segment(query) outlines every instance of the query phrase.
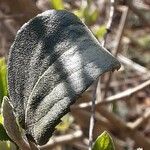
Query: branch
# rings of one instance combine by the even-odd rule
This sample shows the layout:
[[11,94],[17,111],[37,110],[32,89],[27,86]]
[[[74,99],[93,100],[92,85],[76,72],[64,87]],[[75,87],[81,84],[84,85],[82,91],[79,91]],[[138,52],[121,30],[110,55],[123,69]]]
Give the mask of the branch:
[[[74,116],[78,124],[79,122],[81,126],[81,128],[85,128],[86,126],[85,121],[86,123],[89,119],[91,115],[91,113],[87,110],[78,108],[74,110],[73,108],[71,111],[72,115]],[[113,126],[110,125],[110,122],[103,117],[102,117],[98,114],[96,112],[95,117],[94,115],[96,125],[94,125],[98,127],[100,126],[106,129],[111,130],[113,129]],[[80,114],[80,119],[79,117]],[[84,122],[81,121],[83,120]],[[83,118],[85,119],[82,119]]]
[[138,16],[142,23],[143,21],[144,25],[148,25],[149,27],[150,23],[144,16],[141,12],[141,11],[139,10],[135,7],[134,7],[132,3],[134,2],[131,0],[127,0],[127,4],[128,6],[131,10],[132,11]]
[[81,130],[77,129],[79,130],[76,130],[76,131],[69,134],[58,136],[51,138],[47,144],[42,146],[39,146],[39,149],[42,150],[48,150],[52,148],[57,145],[68,143],[70,143],[78,140],[82,138],[83,134]]
[[150,110],[147,110],[145,113],[134,122],[132,123],[128,123],[128,126],[131,126],[129,127],[135,130],[137,129],[149,119],[150,119]]
[[108,97],[107,100],[108,101],[112,101],[110,102],[114,101],[117,101],[118,100],[127,98],[138,92],[142,90],[150,85],[150,80],[147,81],[135,87],[122,92],[117,94],[113,96]]
[[92,99],[91,114],[90,120],[89,133],[89,150],[92,150],[93,142],[93,133],[94,129],[95,117],[95,107],[96,93],[98,81],[97,79],[94,84],[95,84],[94,87]]
[[[123,100],[127,100],[127,98],[148,87],[149,85],[150,87],[150,80],[149,80],[147,81],[146,81],[139,85],[135,87],[122,92],[112,96],[106,98],[106,101],[97,101],[95,102],[96,106],[97,107],[98,107],[102,105],[110,104],[117,101],[125,99]],[[83,103],[76,105],[74,105],[71,107],[72,109],[83,108],[81,109],[91,107],[92,103],[90,102],[86,102],[88,103]]]
[[[94,123],[95,119],[94,121],[95,117],[95,104],[96,96],[98,95],[96,95],[98,84],[100,84],[99,79],[95,82],[95,84],[94,89],[95,87],[93,94],[92,102],[91,115],[90,120],[89,135],[89,150],[92,150],[93,140]],[[107,25],[107,31],[105,35],[104,36],[104,40],[102,44],[102,46],[105,46],[106,42],[107,35],[110,33],[113,19],[114,13],[115,8],[114,10],[114,8],[115,0],[110,0],[110,5],[111,3],[110,10],[109,19]]]
[[120,54],[118,54],[118,57],[119,61],[128,66],[132,68],[141,73],[143,73],[150,74],[150,71],[146,68],[140,65],[135,62],[134,62],[126,57]]
[[[76,141],[78,142],[74,142],[73,144],[77,149],[82,150],[88,150],[88,146],[86,145],[81,141]],[[89,143],[89,142],[88,141],[88,143]]]
[[[116,45],[113,51],[114,56],[117,56],[120,49],[120,45],[123,33],[124,33],[124,29],[126,22],[128,14],[128,7],[125,7],[125,8],[122,14],[121,20],[119,26],[118,32],[116,36],[116,40],[114,41],[116,41]],[[103,94],[102,100],[106,100],[105,99],[107,96],[108,89],[111,81],[112,76],[112,72],[109,72],[108,76],[107,77],[106,85],[104,89],[105,89],[104,92],[104,96]]]
[[104,36],[104,41],[103,39],[102,46],[104,46],[105,48],[106,40],[108,35],[111,31],[113,20],[115,9],[115,0],[110,0],[110,11],[109,18],[108,22],[106,26],[106,32]]
[[36,144],[32,142],[27,138],[27,140],[29,144],[31,150],[39,150],[39,149]]

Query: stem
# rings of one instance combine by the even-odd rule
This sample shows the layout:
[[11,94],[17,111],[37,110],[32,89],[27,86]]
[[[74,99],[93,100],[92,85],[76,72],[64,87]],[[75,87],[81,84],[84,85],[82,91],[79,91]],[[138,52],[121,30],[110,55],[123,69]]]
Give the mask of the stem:
[[91,115],[90,119],[89,134],[89,150],[92,150],[93,140],[93,133],[94,129],[95,117],[95,107],[96,93],[98,81],[97,79],[94,84],[93,96],[92,100]]

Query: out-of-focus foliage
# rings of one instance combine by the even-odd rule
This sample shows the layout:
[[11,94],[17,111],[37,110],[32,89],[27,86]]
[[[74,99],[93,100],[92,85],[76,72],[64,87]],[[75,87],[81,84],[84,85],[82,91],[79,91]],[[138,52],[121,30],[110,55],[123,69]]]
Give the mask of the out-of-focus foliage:
[[65,9],[64,8],[63,0],[50,0],[51,3],[53,8],[57,10],[61,9]]
[[93,146],[92,150],[115,150],[114,147],[114,145],[112,139],[109,134],[105,131],[104,131],[96,140]]
[[96,23],[97,20],[99,16],[99,10],[93,5],[92,1],[87,1],[87,5],[84,5],[79,8],[81,9],[77,9],[73,11],[74,13],[75,14],[83,20],[87,25],[91,25],[95,23]]
[[73,122],[74,119],[73,118],[70,114],[65,115],[61,120],[63,121],[58,125],[56,127],[57,131],[62,132],[63,133],[67,131]]
[[5,62],[5,58],[0,58],[0,105],[1,107],[1,103],[4,96],[7,96],[7,76],[6,78],[7,74],[7,67]]
[[94,28],[92,30],[94,34],[97,38],[103,38],[105,33],[106,33],[106,26],[104,25],[100,26],[97,26]]
[[98,19],[98,18],[102,17],[100,15],[100,10],[98,10],[98,9],[91,0],[86,2],[88,3],[87,4],[80,7],[80,9],[77,9],[73,11],[74,13],[75,14],[85,22],[85,24],[89,26],[94,34],[98,39],[102,39],[104,35],[106,32],[106,26],[105,24],[101,25],[99,25],[98,21],[97,23]]
[[150,35],[146,35],[137,39],[137,44],[143,48],[146,49],[150,49]]
[[91,11],[88,10],[90,9],[89,6],[87,6],[84,8],[81,7],[81,9],[77,10],[74,11],[74,15],[75,14],[79,17],[83,19],[83,20],[87,25],[94,24],[92,23],[96,22],[97,18],[98,18],[99,14],[97,9],[95,9]]

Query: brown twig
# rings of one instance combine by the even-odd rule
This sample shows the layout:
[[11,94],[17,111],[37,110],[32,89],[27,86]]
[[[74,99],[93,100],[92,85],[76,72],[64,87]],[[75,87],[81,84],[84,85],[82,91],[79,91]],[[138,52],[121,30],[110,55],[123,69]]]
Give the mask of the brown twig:
[[138,16],[142,23],[144,23],[144,25],[148,25],[149,27],[150,23],[144,16],[141,12],[142,11],[138,10],[135,6],[134,8],[133,1],[134,0],[127,0],[127,2],[126,0],[127,4],[131,11],[132,11]]
[[149,119],[150,119],[150,110],[147,110],[145,113],[134,122],[132,123],[128,123],[128,126],[131,126],[129,127],[135,130],[137,129]]
[[[100,126],[101,126],[107,129],[112,129],[113,128],[110,124],[108,120],[107,120],[103,117],[102,117],[96,113],[94,117],[97,125]],[[79,113],[82,117],[80,118],[84,118],[83,117],[87,119],[88,120],[87,118],[90,118],[91,115],[89,111],[84,109],[77,108],[76,110],[72,110],[72,112],[73,116],[77,117],[80,115],[78,115]],[[78,114],[74,114],[77,112],[78,110]],[[84,127],[85,125],[85,121],[83,125]],[[78,122],[81,120],[77,120]]]
[[107,101],[112,101],[110,102],[115,101],[116,101],[120,99],[124,99],[127,98],[141,90],[142,90],[147,87],[150,86],[150,80],[146,81],[143,83],[135,87],[122,92],[115,95],[107,98]]
[[143,74],[143,73],[146,74],[144,73],[149,74],[150,74],[150,71],[146,68],[140,65],[135,62],[134,62],[126,57],[120,54],[118,54],[117,59],[118,57],[119,61],[128,66],[139,72]]
[[31,149],[29,144],[26,140],[22,139],[19,141],[19,145],[18,142],[16,142],[17,146],[22,150],[31,150]]
[[[95,87],[94,85],[95,88],[93,94],[92,102],[91,111],[90,123],[89,132],[89,150],[92,150],[93,141],[93,137],[94,123],[95,119],[94,121],[95,115],[95,105],[96,95],[98,84],[100,84],[99,78],[95,83]],[[110,0],[110,5],[111,3],[110,8],[110,12],[109,19],[107,25],[107,31],[104,36],[104,40],[103,41],[102,46],[105,46],[106,42],[107,35],[110,33],[113,19],[114,13],[115,7],[114,9],[115,1],[116,0]]]
[[71,133],[64,135],[58,136],[57,138],[57,136],[50,139],[48,143],[46,145],[40,146],[39,147],[40,150],[48,150],[54,147],[54,146],[66,143],[69,143],[74,142],[82,138],[83,134],[81,130],[79,129]]
[[[127,98],[148,87],[149,85],[150,87],[150,80],[149,80],[147,81],[146,81],[143,83],[135,87],[122,92],[112,96],[106,98],[106,101],[97,101],[95,102],[96,106],[97,107],[108,104],[113,104],[111,103],[116,102],[120,100],[127,100]],[[81,109],[91,107],[92,103],[90,102],[86,102],[88,103],[83,103],[76,105],[74,105],[70,108],[74,109],[81,108]]]
[[118,30],[115,41],[116,41],[116,44],[114,49],[112,53],[115,55],[113,56],[117,56],[120,50],[120,46],[122,37],[124,32],[125,27],[128,15],[129,8],[128,7],[124,7],[123,11],[122,9],[122,14],[120,22],[118,29]]
[[76,141],[78,142],[74,142],[73,145],[78,149],[84,150],[88,150],[88,146],[86,145],[82,145],[84,144],[80,141]]
[[28,137],[27,139],[31,150],[39,150],[39,149],[36,144],[32,142],[29,140],[28,141]]
[[106,26],[106,32],[104,36],[104,39],[102,43],[102,46],[105,47],[108,34],[111,32],[112,24],[115,10],[115,0],[110,0],[110,11],[109,18],[108,22]]
[[95,81],[94,85],[95,83],[94,87],[95,87],[93,91],[92,101],[91,112],[90,122],[89,129],[89,150],[92,150],[93,142],[93,134],[95,119],[95,105],[96,97],[96,93],[98,81],[99,80]]
[[[114,56],[116,57],[117,56],[120,49],[120,45],[122,37],[124,30],[124,29],[126,22],[128,14],[128,7],[125,7],[125,8],[122,15],[119,27],[118,32],[116,36],[116,40],[114,41],[116,41],[116,45],[113,51]],[[108,90],[111,80],[112,76],[112,72],[109,72],[107,78],[106,85],[105,83],[104,93],[102,98],[103,102],[107,96]]]

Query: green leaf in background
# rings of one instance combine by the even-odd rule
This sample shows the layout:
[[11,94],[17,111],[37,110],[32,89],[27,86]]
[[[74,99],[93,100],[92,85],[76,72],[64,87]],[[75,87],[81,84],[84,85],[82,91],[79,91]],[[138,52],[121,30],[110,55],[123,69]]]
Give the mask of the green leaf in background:
[[60,9],[64,9],[64,7],[63,0],[50,0],[50,2],[52,5],[53,9],[60,10]]
[[[96,8],[95,10],[90,10],[89,6],[86,7],[83,12],[84,21],[87,25],[90,25],[96,22],[95,21],[96,21],[99,15],[99,12],[98,11]],[[89,10],[90,10],[90,11]]]
[[150,49],[150,35],[147,35],[137,38],[137,44],[143,48],[146,49]]
[[81,9],[77,9],[72,12],[79,17],[86,25],[90,26],[94,24],[95,24],[95,23],[97,20],[100,14],[99,10],[94,6],[96,5],[93,5],[92,0],[88,0],[87,3],[87,5],[83,4],[85,5],[82,4],[80,8]]
[[112,139],[108,133],[109,132],[104,131],[96,140],[93,146],[92,150],[115,150],[114,147],[114,145]]
[[63,133],[67,131],[73,122],[74,121],[73,117],[69,114],[66,114],[64,117],[63,116],[61,120],[63,121],[56,126],[57,131],[59,131]]
[[92,30],[94,34],[97,38],[103,38],[106,32],[106,26],[104,25],[100,26],[94,26],[96,27],[92,29]]
[[1,107],[1,103],[4,96],[7,96],[7,66],[5,62],[5,58],[0,58],[0,105]]

